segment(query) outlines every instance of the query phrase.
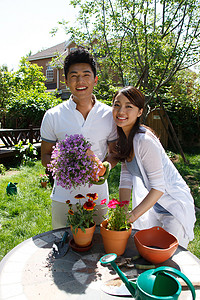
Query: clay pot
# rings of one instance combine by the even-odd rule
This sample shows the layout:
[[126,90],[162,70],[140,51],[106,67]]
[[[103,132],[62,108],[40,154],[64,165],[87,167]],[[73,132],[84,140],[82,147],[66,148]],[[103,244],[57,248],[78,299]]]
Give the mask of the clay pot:
[[47,186],[47,182],[41,182],[41,186],[45,188]]
[[[89,246],[92,242],[93,235],[96,227],[96,224],[93,225],[93,226],[89,228],[85,228],[85,232],[83,232],[79,227],[78,230],[75,234],[72,232],[75,244],[80,247],[85,247]],[[71,227],[71,232],[72,230],[72,225]]]
[[158,226],[157,226],[147,229],[141,230],[135,233],[134,237],[134,241],[138,251],[142,257],[143,257],[150,262],[154,264],[162,263],[168,259],[173,255],[176,250],[178,246],[178,241],[175,236],[169,233],[165,230]]
[[104,220],[100,225],[100,232],[102,236],[103,240],[104,248],[106,253],[116,253],[118,256],[122,255],[125,251],[129,236],[131,235],[132,228],[131,226],[128,230],[118,231],[114,231],[107,229],[107,225],[108,221],[106,220]]
[[99,157],[95,157],[94,161],[98,164],[98,169],[99,167],[98,173],[97,171],[98,176],[103,176],[105,174],[106,170],[106,168],[103,164],[98,158]]
[[88,149],[87,152],[86,152],[90,159],[97,165],[98,165],[98,172],[94,173],[93,175],[93,179],[94,181],[98,181],[98,179],[96,179],[96,173],[99,177],[104,175],[106,171],[106,168],[101,161],[94,153],[92,150]]

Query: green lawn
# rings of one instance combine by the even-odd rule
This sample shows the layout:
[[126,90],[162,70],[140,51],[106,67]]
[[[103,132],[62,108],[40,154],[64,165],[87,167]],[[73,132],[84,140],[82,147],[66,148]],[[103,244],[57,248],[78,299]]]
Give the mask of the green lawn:
[[186,158],[189,162],[189,164],[184,164],[182,160],[179,157],[179,161],[175,163],[176,166],[180,173],[183,177],[189,186],[195,202],[195,206],[196,206],[198,210],[196,213],[196,217],[197,219],[194,232],[195,236],[194,240],[190,243],[188,249],[200,259],[200,170],[200,158],[199,149],[192,149],[191,153],[189,154],[185,153]]
[[[46,231],[51,230],[51,203],[50,196],[51,190],[50,186],[46,189],[42,188],[39,182],[39,173],[45,173],[44,166],[43,168],[39,160],[33,167],[20,167],[20,169],[13,169],[0,176],[0,222],[1,226],[0,233],[0,259],[2,259],[5,254],[22,241],[33,236]],[[18,195],[8,196],[6,192],[6,187],[9,182],[17,182]]]
[[[37,161],[34,166],[25,166],[18,168],[9,169],[4,175],[0,175],[0,260],[14,247],[23,241],[37,234],[51,230],[51,202],[50,198],[51,188],[50,183],[47,188],[42,188],[39,182],[39,175],[46,172],[40,161]],[[200,194],[199,183],[200,155],[194,155],[196,154],[188,156],[191,164],[187,165],[180,161],[175,164],[191,188],[195,201],[196,206],[200,208]],[[110,198],[118,198],[118,189],[119,181],[120,165],[118,164],[111,172],[109,178]],[[195,227],[195,239],[189,244],[189,250],[199,258],[200,258],[200,213],[197,213],[197,221]],[[9,182],[17,182],[18,195],[8,196],[6,192],[6,187]]]

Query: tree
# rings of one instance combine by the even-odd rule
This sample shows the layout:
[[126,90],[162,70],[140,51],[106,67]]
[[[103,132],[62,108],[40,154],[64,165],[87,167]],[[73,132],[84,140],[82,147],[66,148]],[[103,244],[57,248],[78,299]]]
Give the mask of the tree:
[[119,80],[119,84],[124,85],[128,83],[141,87],[149,97],[149,102],[155,94],[159,92],[160,87],[164,86],[179,70],[187,68],[199,61],[199,49],[200,19],[199,0],[164,0],[160,1],[154,0],[140,0],[136,1],[130,0],[81,0],[83,1],[72,0],[70,4],[79,9],[78,23],[77,28],[72,27],[68,30],[68,24],[62,23],[66,28],[66,32],[71,34],[74,41],[78,44],[83,44],[88,46],[96,57],[101,70],[102,62],[117,73]]
[[20,62],[20,66],[18,71],[11,73],[7,71],[7,68],[3,67],[0,73],[1,79],[0,83],[1,87],[0,92],[0,103],[2,111],[0,115],[1,119],[3,119],[3,126],[9,128],[27,128],[30,124],[34,126],[40,126],[41,121],[44,114],[46,110],[62,101],[61,99],[57,99],[53,94],[46,92],[45,81],[46,79],[43,74],[40,67],[27,61],[27,59],[23,57]]
[[14,75],[10,72],[8,70],[7,66],[2,65],[4,66],[0,67],[0,118],[2,123],[2,127],[5,123],[6,105],[7,105],[14,92],[14,86],[13,88],[14,79]]
[[15,83],[16,91],[22,90],[27,91],[32,90],[36,90],[40,93],[41,92],[42,93],[46,91],[45,81],[46,79],[42,72],[42,67],[40,67],[36,64],[31,64],[25,57],[21,57],[20,63],[19,70],[15,72]]
[[185,146],[193,144],[198,144],[200,135],[200,122],[199,118],[200,114],[200,92],[199,75],[198,75],[190,70],[183,70],[178,72],[176,78],[169,82],[168,86],[163,87],[162,94],[163,92],[163,101],[165,106],[167,110],[171,121],[172,121],[180,140]]
[[[65,22],[61,23],[65,26],[66,32],[71,34],[73,40],[79,45],[86,45],[90,48],[97,60],[102,77],[103,79],[102,64],[115,72],[109,75],[117,74],[119,80],[118,84],[123,86],[129,84],[136,86],[143,90],[146,96],[146,104],[150,103],[154,105],[159,104],[163,107],[161,91],[180,70],[186,69],[199,62],[200,22],[200,4],[199,0],[105,0],[71,0],[71,3],[74,7],[79,8],[78,24],[76,28],[73,27],[69,28]],[[184,156],[172,124],[168,118],[171,131],[184,160]]]

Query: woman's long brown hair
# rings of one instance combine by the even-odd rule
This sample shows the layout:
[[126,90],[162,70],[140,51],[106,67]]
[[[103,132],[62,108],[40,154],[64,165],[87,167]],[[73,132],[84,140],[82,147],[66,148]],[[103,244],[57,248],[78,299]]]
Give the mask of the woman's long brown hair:
[[[122,128],[117,126],[117,130],[119,138],[118,139],[116,147],[116,157],[121,161],[125,161],[133,152],[133,139],[136,133],[141,132],[140,127],[140,117],[138,117],[129,134],[128,139],[127,138]],[[145,102],[145,98],[143,94],[139,90],[132,86],[128,86],[123,88],[117,92],[115,94],[113,98],[113,104],[116,97],[119,93],[121,93],[126,97],[127,97],[129,101],[140,109],[143,109],[144,107]]]

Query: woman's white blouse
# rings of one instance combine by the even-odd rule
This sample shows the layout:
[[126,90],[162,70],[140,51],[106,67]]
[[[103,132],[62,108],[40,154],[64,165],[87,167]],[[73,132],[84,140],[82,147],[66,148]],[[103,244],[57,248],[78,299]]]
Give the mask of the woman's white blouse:
[[[126,163],[122,163],[120,181],[120,188],[127,188],[131,189],[133,186],[132,203],[133,208],[138,205],[152,188],[160,191],[164,193],[162,197],[159,199],[158,203],[172,214],[182,224],[189,239],[192,240],[194,236],[193,231],[194,224],[196,220],[195,215],[194,201],[191,195],[189,188],[165,152],[158,138],[149,130],[141,127],[143,132],[144,133],[138,133],[134,138],[133,143],[135,156],[143,178],[146,188],[140,178],[132,176],[126,167]],[[147,212],[137,220],[134,224],[139,229],[148,228],[148,212]]]

